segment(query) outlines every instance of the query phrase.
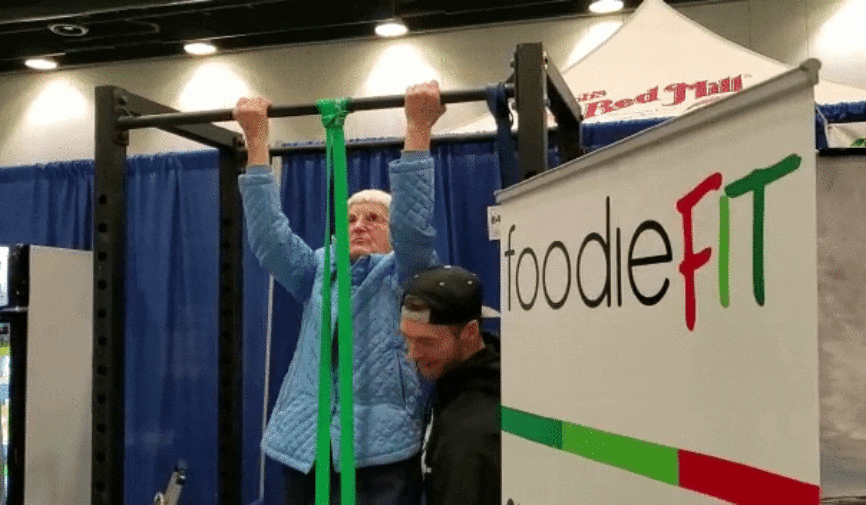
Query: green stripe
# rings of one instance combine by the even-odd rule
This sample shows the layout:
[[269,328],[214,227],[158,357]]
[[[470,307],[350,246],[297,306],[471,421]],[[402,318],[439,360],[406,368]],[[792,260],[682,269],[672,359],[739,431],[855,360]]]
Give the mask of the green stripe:
[[[316,462],[320,468],[325,464],[330,464],[330,411],[331,379],[330,372],[332,359],[330,341],[331,328],[330,281],[330,236],[327,224],[325,228],[324,251],[324,261],[326,266],[323,270],[322,276],[322,312],[320,324],[320,355],[318,396]],[[315,477],[315,483],[316,497],[329,497],[330,475],[326,472],[318,472]],[[329,222],[329,211],[331,204],[328,198],[325,207],[326,211],[325,220]],[[330,181],[330,163],[326,171],[326,176]]]
[[[326,193],[333,187],[333,210],[335,214],[336,253],[338,302],[339,394],[341,441],[339,449],[341,467],[340,482],[342,505],[356,505],[356,474],[354,449],[353,400],[353,359],[351,291],[347,204],[348,194],[347,167],[343,126],[347,112],[347,98],[333,100],[318,100],[317,106],[321,114],[327,137],[326,150],[328,183]],[[325,376],[330,387],[331,356],[330,305],[330,223],[329,214],[332,203],[326,195],[325,244],[325,264],[323,284],[323,316],[323,330],[321,348],[323,358],[320,373],[319,437],[317,443],[317,467],[322,468],[330,466],[329,437],[330,417],[325,418],[323,412]],[[316,476],[315,501],[317,505],[327,505],[329,501],[329,472],[318,472]]]
[[563,437],[562,428],[562,423],[557,420],[539,416],[515,409],[504,406],[502,406],[502,430],[529,440],[558,449],[562,448]]
[[602,431],[570,423],[564,421],[562,429],[562,449],[566,451],[591,460],[638,474],[651,479],[678,486],[678,454],[676,449],[641,440]]
[[591,428],[540,416],[516,409],[502,406],[502,430],[525,439],[640,475],[675,486],[679,485],[678,478],[679,470],[677,449],[633,438],[614,434]]
[[347,110],[347,98],[335,100],[337,118],[332,126],[328,128],[328,144],[331,148],[331,156],[335,171],[334,176],[334,200],[335,228],[337,240],[338,300],[339,381],[341,422],[340,462],[341,466],[341,489],[342,505],[356,505],[356,461],[354,447],[353,368],[353,337],[351,269],[349,252],[348,215],[347,201],[348,197],[347,166],[343,124]]
[[729,273],[729,266],[730,242],[729,243],[730,232],[729,197],[723,195],[720,197],[719,242],[719,265],[718,270],[720,301],[721,305],[726,308],[730,306]]
[[[322,310],[320,326],[320,356],[317,421],[316,465],[320,468],[330,465],[330,448],[331,394],[332,390],[331,377],[332,358],[331,345],[331,292],[330,251],[331,247],[330,214],[332,203],[330,198],[332,181],[331,147],[329,143],[327,150],[325,202],[324,253],[324,265],[322,273]],[[327,504],[330,496],[330,472],[318,472],[315,476],[315,501],[317,505]]]

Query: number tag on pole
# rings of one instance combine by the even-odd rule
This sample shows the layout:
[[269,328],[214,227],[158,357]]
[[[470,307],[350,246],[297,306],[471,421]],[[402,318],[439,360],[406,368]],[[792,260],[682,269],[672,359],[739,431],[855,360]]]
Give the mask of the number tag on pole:
[[500,210],[500,206],[495,205],[487,207],[487,218],[489,241],[500,240],[500,225],[501,219]]

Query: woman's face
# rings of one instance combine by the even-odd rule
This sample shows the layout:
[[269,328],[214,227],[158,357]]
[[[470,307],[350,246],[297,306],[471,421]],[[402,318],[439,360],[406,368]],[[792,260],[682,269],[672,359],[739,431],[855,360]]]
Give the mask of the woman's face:
[[389,231],[388,210],[383,205],[376,203],[361,202],[350,206],[348,219],[350,247],[350,259],[354,260],[373,253],[387,253],[391,251]]

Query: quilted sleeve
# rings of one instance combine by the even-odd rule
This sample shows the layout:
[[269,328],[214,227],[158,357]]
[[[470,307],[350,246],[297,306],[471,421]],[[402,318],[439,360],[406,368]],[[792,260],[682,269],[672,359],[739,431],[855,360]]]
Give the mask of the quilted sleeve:
[[435,230],[433,226],[434,204],[434,169],[433,160],[427,151],[419,152],[405,151],[400,160],[394,161],[389,166],[392,199],[390,213],[390,232],[400,283],[415,272],[434,265],[437,261],[434,248],[435,244]]
[[239,176],[239,186],[243,203],[249,242],[252,250],[262,266],[271,272],[275,277],[299,302],[303,302],[310,296],[317,265],[315,253],[305,242],[292,232],[288,219],[282,211],[277,186],[270,168],[257,166],[248,168],[246,173]]

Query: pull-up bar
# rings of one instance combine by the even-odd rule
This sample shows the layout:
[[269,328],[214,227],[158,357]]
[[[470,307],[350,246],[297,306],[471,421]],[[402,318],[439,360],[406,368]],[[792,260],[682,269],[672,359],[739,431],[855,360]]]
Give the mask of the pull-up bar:
[[[232,120],[232,109],[221,109],[208,111],[167,113],[150,115],[119,117],[117,121],[118,129],[133,129],[149,127],[161,127],[207,123]],[[390,96],[350,98],[347,105],[349,112],[403,107],[405,97],[401,95],[392,95]],[[487,100],[487,91],[483,87],[465,90],[443,91],[440,96],[443,104]],[[308,105],[270,106],[268,116],[273,118],[318,115],[319,111],[315,104]],[[516,91],[511,83],[505,85],[507,96],[513,97]]]

